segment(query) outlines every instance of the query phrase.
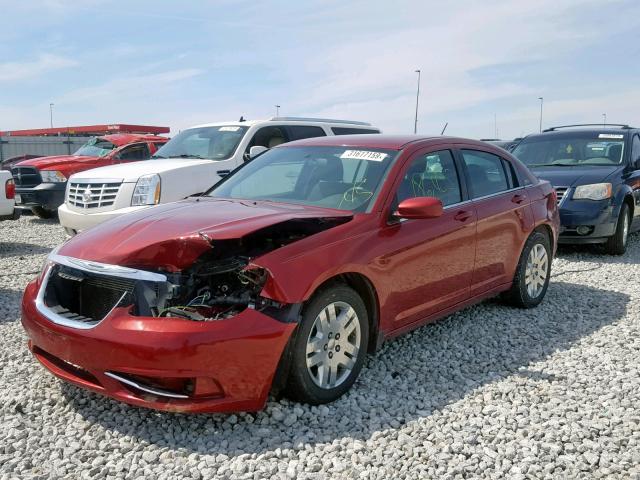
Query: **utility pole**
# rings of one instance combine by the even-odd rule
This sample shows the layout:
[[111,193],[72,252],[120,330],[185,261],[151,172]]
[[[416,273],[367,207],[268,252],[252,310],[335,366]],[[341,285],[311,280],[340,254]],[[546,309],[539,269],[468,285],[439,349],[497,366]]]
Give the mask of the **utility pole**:
[[540,110],[539,127],[539,131],[542,132],[542,126],[543,108],[543,97],[538,97],[538,98],[540,101]]
[[50,109],[50,127],[53,128],[53,109],[54,103],[50,103],[49,105]]
[[276,109],[276,117],[279,117],[279,111],[280,105],[275,105]]
[[603,127],[606,127],[606,123],[607,117],[606,113],[604,113],[602,114],[603,118]]
[[414,134],[417,134],[418,111],[419,102],[420,86],[421,71],[422,70],[418,69],[414,72],[418,74],[417,84],[416,105],[415,113],[414,130]]

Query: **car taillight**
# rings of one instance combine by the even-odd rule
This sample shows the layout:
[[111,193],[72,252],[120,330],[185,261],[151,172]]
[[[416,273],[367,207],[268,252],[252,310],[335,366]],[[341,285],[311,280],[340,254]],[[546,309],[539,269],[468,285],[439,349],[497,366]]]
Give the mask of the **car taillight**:
[[7,199],[14,199],[15,197],[15,184],[13,180],[14,179],[8,179],[5,185],[5,195]]

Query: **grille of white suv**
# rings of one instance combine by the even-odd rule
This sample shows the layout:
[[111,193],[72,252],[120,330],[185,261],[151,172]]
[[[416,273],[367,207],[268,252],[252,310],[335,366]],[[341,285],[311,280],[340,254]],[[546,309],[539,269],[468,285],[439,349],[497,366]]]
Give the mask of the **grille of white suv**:
[[86,209],[103,207],[113,205],[115,201],[122,182],[102,183],[84,183],[70,182],[67,201],[68,205]]

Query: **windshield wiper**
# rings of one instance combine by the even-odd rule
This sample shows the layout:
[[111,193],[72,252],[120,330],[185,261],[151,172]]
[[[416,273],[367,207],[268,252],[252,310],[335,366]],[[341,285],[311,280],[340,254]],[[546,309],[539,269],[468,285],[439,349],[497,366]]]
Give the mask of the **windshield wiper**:
[[548,167],[560,166],[569,167],[574,166],[578,166],[581,164],[577,164],[557,163],[542,163],[538,164],[530,164],[526,166],[531,167],[537,167],[550,166]]
[[203,159],[205,158],[199,155],[187,154],[181,154],[179,155],[174,155],[173,158],[190,158],[199,159]]
[[152,154],[151,159],[164,159],[168,157],[157,155],[153,155]]

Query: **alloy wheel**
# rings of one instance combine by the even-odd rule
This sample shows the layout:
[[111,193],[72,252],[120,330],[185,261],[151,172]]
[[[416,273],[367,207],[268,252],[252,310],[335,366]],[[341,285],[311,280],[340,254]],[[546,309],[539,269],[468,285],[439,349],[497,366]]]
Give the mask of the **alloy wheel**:
[[344,302],[338,301],[327,305],[317,316],[312,327],[307,341],[306,352],[306,359],[307,369],[314,383],[319,387],[325,389],[332,389],[343,383],[349,376],[355,365],[358,358],[361,339],[360,323],[356,312],[352,306]]
[[525,283],[529,296],[535,299],[542,293],[546,280],[548,269],[548,256],[545,248],[542,244],[536,243],[530,251],[527,261],[525,272]]

